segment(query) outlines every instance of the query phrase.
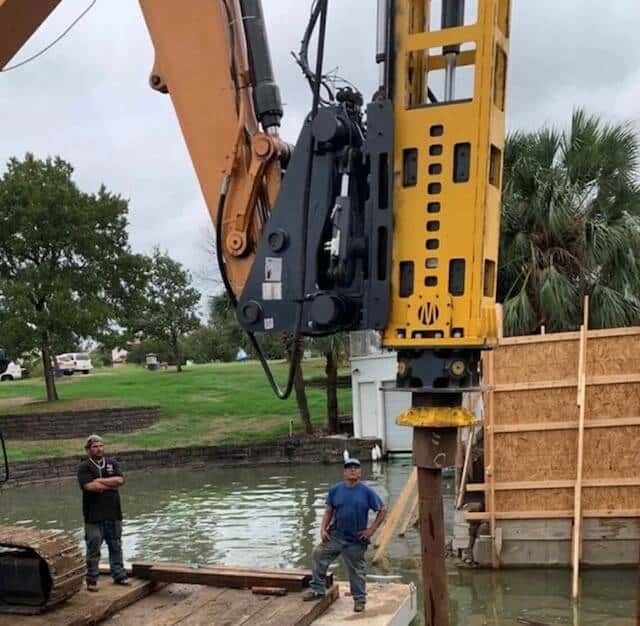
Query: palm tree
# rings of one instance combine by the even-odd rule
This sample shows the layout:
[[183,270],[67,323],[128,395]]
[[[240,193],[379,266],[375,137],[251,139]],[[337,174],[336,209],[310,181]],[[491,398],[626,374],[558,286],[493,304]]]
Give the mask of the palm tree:
[[503,302],[505,335],[529,334],[543,326],[552,331],[574,330],[581,324],[583,296],[590,295],[590,328],[621,327],[636,324],[640,319],[640,189],[638,182],[640,151],[638,136],[630,124],[609,124],[578,109],[573,115],[570,130],[563,132],[547,128],[534,132],[517,132],[509,136],[505,148],[505,181],[503,195],[498,300]]

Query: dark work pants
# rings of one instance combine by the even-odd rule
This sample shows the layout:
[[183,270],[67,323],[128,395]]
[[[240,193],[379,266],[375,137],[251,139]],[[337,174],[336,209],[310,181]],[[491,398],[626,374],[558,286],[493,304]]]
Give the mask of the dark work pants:
[[329,542],[319,544],[314,550],[312,556],[312,569],[313,575],[310,584],[310,589],[319,595],[324,595],[326,591],[325,583],[326,573],[330,565],[338,556],[342,556],[349,577],[350,589],[354,602],[366,602],[366,562],[365,553],[369,544],[363,542],[351,543],[340,540],[331,532]]
[[87,572],[86,577],[87,583],[95,583],[99,576],[99,565],[101,548],[103,541],[107,542],[111,575],[115,582],[127,577],[123,562],[121,538],[122,528],[122,522],[117,520],[109,520],[95,523],[85,523],[86,560]]

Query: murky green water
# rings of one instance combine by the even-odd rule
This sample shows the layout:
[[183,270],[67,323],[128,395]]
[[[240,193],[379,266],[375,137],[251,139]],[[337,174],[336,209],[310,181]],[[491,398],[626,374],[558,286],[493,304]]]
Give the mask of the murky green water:
[[[310,554],[318,536],[320,519],[328,486],[341,479],[341,466],[307,465],[298,467],[274,466],[251,468],[196,470],[188,469],[139,472],[130,474],[122,495],[125,516],[124,547],[126,561],[150,559],[197,563],[243,564],[270,567],[308,567]],[[583,578],[583,597],[579,610],[575,614],[569,598],[570,574],[563,570],[458,571],[452,568],[449,578],[450,602],[455,626],[516,625],[518,617],[554,624],[590,626],[630,626],[634,625],[636,574],[633,570],[586,571]],[[61,528],[82,540],[81,495],[75,481],[0,491],[0,524],[33,525],[42,528]],[[370,573],[400,575],[404,581],[418,583],[419,538],[412,528],[404,539],[394,538],[384,566],[370,568]],[[365,477],[386,501],[396,498],[407,479],[411,467],[409,459],[365,468]],[[452,521],[451,484],[446,483],[445,509],[449,528]],[[340,567],[337,574],[345,576]]]

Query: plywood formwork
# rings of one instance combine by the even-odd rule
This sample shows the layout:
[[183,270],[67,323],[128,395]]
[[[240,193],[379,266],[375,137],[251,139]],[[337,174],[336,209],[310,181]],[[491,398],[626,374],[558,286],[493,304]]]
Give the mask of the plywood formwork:
[[[467,519],[488,519],[494,543],[499,530],[495,520],[571,519],[580,539],[581,518],[611,519],[640,517],[640,373],[640,327],[606,330],[590,330],[583,333],[582,345],[586,351],[581,359],[581,332],[574,332],[501,339],[499,346],[485,360],[486,379],[492,389],[485,394],[485,484],[468,486],[471,491],[485,490],[486,512],[466,514]],[[579,383],[581,371],[584,375],[584,390]],[[496,553],[493,565],[500,565]]]

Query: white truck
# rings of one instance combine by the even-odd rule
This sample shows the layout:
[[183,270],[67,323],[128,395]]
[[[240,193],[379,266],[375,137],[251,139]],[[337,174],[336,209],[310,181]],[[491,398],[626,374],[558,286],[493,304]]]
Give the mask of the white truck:
[[12,361],[10,361],[6,352],[3,348],[0,348],[0,382],[22,379],[22,369],[19,365]]

